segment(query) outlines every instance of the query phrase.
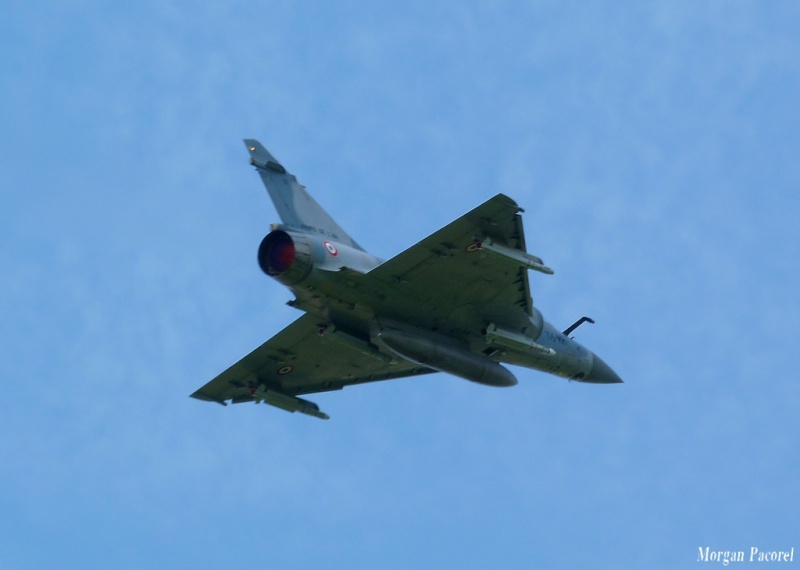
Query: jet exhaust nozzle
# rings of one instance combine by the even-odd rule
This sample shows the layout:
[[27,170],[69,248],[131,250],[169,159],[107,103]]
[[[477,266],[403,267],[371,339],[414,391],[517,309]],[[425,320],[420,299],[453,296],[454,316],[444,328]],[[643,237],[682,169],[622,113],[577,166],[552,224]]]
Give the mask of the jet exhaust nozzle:
[[300,282],[308,276],[313,266],[313,257],[311,245],[307,237],[301,234],[290,233],[283,230],[275,230],[266,235],[258,248],[258,263],[263,272],[286,285],[290,285]]

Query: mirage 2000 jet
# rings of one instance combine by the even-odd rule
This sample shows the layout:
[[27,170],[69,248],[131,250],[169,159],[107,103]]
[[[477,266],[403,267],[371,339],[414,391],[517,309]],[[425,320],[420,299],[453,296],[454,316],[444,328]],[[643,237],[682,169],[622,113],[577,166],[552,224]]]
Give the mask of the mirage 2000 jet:
[[621,383],[620,377],[601,359],[569,336],[581,323],[592,320],[585,316],[562,332],[550,325],[532,303],[527,270],[553,274],[540,258],[526,252],[520,206],[501,193],[386,262],[366,252],[316,202],[278,160],[256,140],[245,139],[251,162],[261,177],[283,223],[273,224],[258,248],[258,263],[263,272],[290,288],[296,298],[288,304],[306,313],[190,396],[220,404],[254,402],[328,419],[316,404],[297,396],[311,393],[336,390],[350,385],[441,372],[490,386],[505,387],[517,384],[515,376],[500,363],[523,366],[586,383]]

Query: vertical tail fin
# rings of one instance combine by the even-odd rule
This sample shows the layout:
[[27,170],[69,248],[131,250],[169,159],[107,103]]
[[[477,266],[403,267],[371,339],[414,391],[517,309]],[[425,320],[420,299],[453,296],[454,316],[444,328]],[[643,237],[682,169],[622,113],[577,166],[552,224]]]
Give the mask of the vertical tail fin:
[[253,139],[243,139],[251,156],[250,161],[256,168],[284,224],[311,233],[315,233],[321,236],[364,251],[308,193],[302,185],[298,183],[296,178],[285,169],[274,156],[257,141]]

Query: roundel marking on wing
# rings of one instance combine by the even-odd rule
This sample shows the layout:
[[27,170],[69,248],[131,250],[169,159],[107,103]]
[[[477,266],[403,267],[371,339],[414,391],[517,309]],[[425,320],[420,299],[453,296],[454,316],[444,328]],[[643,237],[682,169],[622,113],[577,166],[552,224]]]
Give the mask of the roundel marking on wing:
[[338,251],[336,247],[330,242],[326,241],[324,241],[324,245],[329,254],[333,256],[337,256],[338,255]]

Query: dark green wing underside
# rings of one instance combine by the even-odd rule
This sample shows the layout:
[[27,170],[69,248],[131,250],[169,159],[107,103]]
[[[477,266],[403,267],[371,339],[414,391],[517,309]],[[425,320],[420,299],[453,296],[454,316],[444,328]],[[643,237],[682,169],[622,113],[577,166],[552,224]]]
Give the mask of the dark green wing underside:
[[431,372],[431,370],[408,362],[398,362],[390,363],[367,354],[319,333],[321,325],[313,315],[305,314],[280,332],[195,392],[191,397],[221,403],[231,399],[235,403],[254,401],[251,391],[262,384],[268,388],[289,395],[299,395],[340,389],[347,385],[391,379]]
[[[530,314],[532,305],[527,270],[475,248],[476,240],[490,238],[510,248],[525,251],[525,242],[519,206],[511,199],[499,194],[415,245],[369,272],[366,277],[379,280],[391,287],[392,294],[385,304],[390,311],[411,316],[410,323],[420,326],[436,326],[440,331],[450,327],[453,334],[459,334],[458,327],[468,330],[481,325],[480,321],[485,318],[507,320],[516,315]],[[415,314],[419,320],[414,322]]]
[[[407,324],[440,330],[447,327],[452,335],[479,329],[486,319],[496,320],[504,315],[529,315],[532,304],[529,291],[527,271],[514,264],[481,251],[474,246],[477,240],[489,238],[510,248],[525,251],[524,234],[517,204],[505,195],[500,194],[366,274],[355,277],[360,294],[370,298],[360,299],[364,304],[373,306],[378,315],[403,315]],[[298,395],[334,390],[350,385],[428,373],[433,371],[410,362],[394,360],[388,363],[385,355],[364,351],[336,340],[332,335],[318,333],[328,324],[307,313],[194,393],[191,397],[221,403],[254,401],[253,391],[260,385],[287,395]]]

